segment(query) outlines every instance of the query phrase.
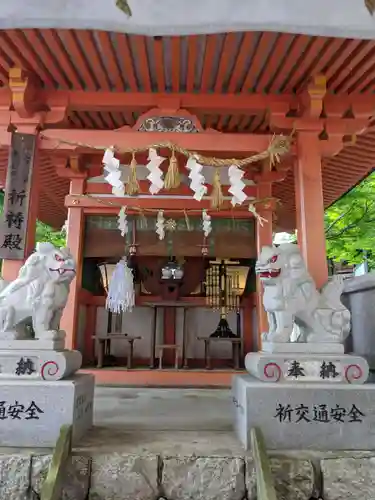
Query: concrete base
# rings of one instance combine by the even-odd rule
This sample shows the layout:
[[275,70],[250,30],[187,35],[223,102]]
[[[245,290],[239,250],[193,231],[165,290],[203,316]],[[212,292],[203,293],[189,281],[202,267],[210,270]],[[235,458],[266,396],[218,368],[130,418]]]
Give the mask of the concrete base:
[[339,383],[362,384],[367,381],[369,374],[369,366],[367,362],[364,358],[358,356],[334,354],[291,354],[258,352],[256,353],[248,353],[245,358],[245,366],[247,371],[253,376],[265,382],[276,382],[305,384],[311,382],[319,382],[323,384],[335,384]]
[[54,447],[62,425],[67,424],[73,424],[73,442],[77,442],[91,428],[93,421],[94,376],[83,374],[61,381],[43,381],[13,380],[0,381],[0,442],[2,446],[17,447]]
[[314,383],[306,384],[284,383],[285,384],[274,383],[266,384],[250,376],[234,376],[232,391],[235,410],[235,431],[244,448],[249,449],[249,432],[252,427],[260,427],[264,435],[267,448],[273,450],[279,449],[352,450],[375,450],[375,384],[366,384],[354,387],[346,384],[328,385]]

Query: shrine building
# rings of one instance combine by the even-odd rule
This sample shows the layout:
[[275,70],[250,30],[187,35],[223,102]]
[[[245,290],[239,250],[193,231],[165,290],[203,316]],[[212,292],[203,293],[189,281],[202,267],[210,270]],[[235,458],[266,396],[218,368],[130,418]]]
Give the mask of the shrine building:
[[[126,28],[139,20],[135,5],[133,22],[113,4],[108,15],[123,17],[123,30],[99,25],[90,29],[79,25],[80,13],[75,21],[37,21],[1,22],[0,42],[0,182],[6,193],[1,236],[2,275],[5,280],[13,280],[34,248],[37,219],[58,230],[65,225],[68,245],[77,263],[77,278],[73,281],[61,326],[67,333],[67,347],[82,351],[85,369],[95,374],[98,383],[140,385],[229,386],[234,372],[243,369],[244,355],[261,347],[260,334],[268,328],[260,298],[261,290],[255,274],[255,261],[262,246],[271,244],[275,231],[297,231],[298,241],[309,270],[319,288],[328,280],[323,211],[371,172],[375,161],[375,133],[373,119],[375,104],[375,42],[353,32],[348,39],[342,32],[299,34],[280,24],[283,32],[267,27],[218,28],[211,34],[200,25],[197,33],[176,35],[166,29],[148,33],[140,27]],[[125,256],[134,278],[135,307],[130,311],[115,313],[105,308],[113,271]]]

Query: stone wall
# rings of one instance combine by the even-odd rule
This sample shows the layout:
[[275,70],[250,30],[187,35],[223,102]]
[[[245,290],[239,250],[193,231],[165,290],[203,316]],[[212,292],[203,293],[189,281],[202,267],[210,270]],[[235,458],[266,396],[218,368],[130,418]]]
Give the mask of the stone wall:
[[[256,500],[256,488],[254,464],[251,456],[237,457],[165,456],[155,455],[132,455],[119,453],[101,454],[89,456],[73,456],[68,466],[62,500],[156,500],[160,498],[171,500]],[[310,456],[304,459],[297,459],[293,456],[271,457],[271,464],[279,499],[288,500],[310,500],[312,494],[318,495],[315,485],[320,482],[319,474],[314,474],[313,462],[323,472],[324,484],[323,500],[355,499],[370,500],[375,499],[375,454],[365,453],[350,453],[339,456],[329,454],[324,457]],[[0,458],[0,498],[10,500],[23,500],[38,498],[42,482],[46,475],[52,455],[2,454]]]

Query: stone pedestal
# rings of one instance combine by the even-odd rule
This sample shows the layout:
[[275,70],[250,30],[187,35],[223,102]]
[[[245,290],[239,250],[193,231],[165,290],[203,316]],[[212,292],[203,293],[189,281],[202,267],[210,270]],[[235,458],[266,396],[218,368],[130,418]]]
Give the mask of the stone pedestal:
[[312,343],[292,342],[281,343],[273,342],[262,342],[262,352],[275,353],[302,354],[344,354],[344,348],[343,344],[339,343],[323,342],[325,343],[310,342]]
[[249,449],[249,435],[251,427],[260,427],[264,435],[267,448],[271,450],[286,449],[344,450],[375,450],[375,384],[358,385],[354,387],[347,383],[337,384],[281,382],[265,383],[249,375],[234,376],[232,392],[234,407],[236,433],[245,449]]
[[60,351],[48,350],[41,350],[14,349],[10,350],[0,350],[0,380],[8,379],[49,380],[60,380],[73,374],[81,367],[82,361],[82,354],[78,351],[74,351],[64,350]]
[[26,379],[0,381],[0,442],[2,446],[17,447],[54,447],[62,425],[67,424],[73,425],[73,443],[77,443],[80,439],[93,424],[94,377],[86,374],[80,374],[65,380],[57,381],[25,380]]
[[367,362],[363,357],[342,354],[318,353],[305,353],[296,351],[296,353],[268,352],[248,353],[245,358],[245,366],[247,371],[253,376],[265,382],[292,382],[300,384],[305,384],[309,382],[319,382],[333,384],[341,383],[358,384],[362,384],[367,380],[369,373],[369,367]]
[[82,366],[82,354],[78,351],[72,351],[64,349],[65,339],[64,341],[65,333],[60,331],[56,340],[40,340],[36,339],[20,340],[12,340],[0,339],[0,381],[6,379],[48,380],[60,380],[71,376]]

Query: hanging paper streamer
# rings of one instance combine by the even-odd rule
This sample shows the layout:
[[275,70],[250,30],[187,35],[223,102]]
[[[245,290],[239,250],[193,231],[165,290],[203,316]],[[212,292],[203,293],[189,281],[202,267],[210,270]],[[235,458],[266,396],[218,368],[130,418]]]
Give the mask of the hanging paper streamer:
[[163,212],[164,211],[160,210],[157,215],[156,228],[156,232],[159,238],[159,240],[163,240],[165,236],[165,221],[164,217]]
[[159,168],[161,164],[165,159],[164,157],[160,157],[155,149],[150,148],[148,158],[149,161],[146,167],[147,167],[150,173],[147,178],[150,182],[149,192],[152,194],[157,194],[164,186],[164,182],[162,178],[163,174],[162,170]]
[[128,268],[126,258],[122,258],[118,263],[115,268],[110,283],[106,303],[106,308],[113,313],[118,313],[132,311],[135,304],[134,279],[132,270]]
[[137,171],[136,173],[137,166],[137,162],[135,156],[135,154],[133,153],[131,162],[129,167],[130,169],[129,177],[128,181],[126,185],[126,193],[131,196],[136,195],[139,191],[139,183],[137,179]]
[[128,223],[127,219],[126,208],[124,207],[122,207],[118,215],[118,228],[121,232],[121,236],[126,236],[124,235],[128,233]]
[[211,198],[211,205],[213,209],[220,209],[221,205],[222,205],[224,200],[223,199],[222,189],[219,169],[216,169],[215,172],[213,182],[213,186]]
[[202,226],[204,234],[204,235],[206,238],[208,237],[212,230],[211,217],[207,212],[208,211],[204,210],[202,212]]
[[174,189],[179,187],[181,182],[177,158],[176,158],[174,149],[172,151],[169,166],[167,173],[165,177],[164,185],[165,189]]
[[268,222],[268,220],[260,215],[256,210],[255,205],[251,203],[249,205],[249,212],[251,212],[258,221],[261,226],[263,226],[264,222]]
[[207,187],[205,184],[205,178],[202,173],[203,166],[197,162],[197,161],[194,157],[190,157],[187,162],[186,167],[187,170],[190,170],[189,176],[188,176],[191,181],[190,185],[190,189],[194,192],[193,198],[200,202],[207,193]]
[[230,187],[228,191],[232,196],[231,202],[232,206],[241,205],[245,201],[247,196],[244,192],[245,184],[242,179],[245,172],[239,168],[235,165],[231,165],[228,170],[229,181],[230,183]]
[[105,171],[109,174],[105,176],[105,180],[112,186],[112,193],[116,196],[123,196],[125,192],[125,188],[124,184],[121,179],[120,162],[114,155],[113,149],[110,148],[105,151],[102,162],[103,162]]

